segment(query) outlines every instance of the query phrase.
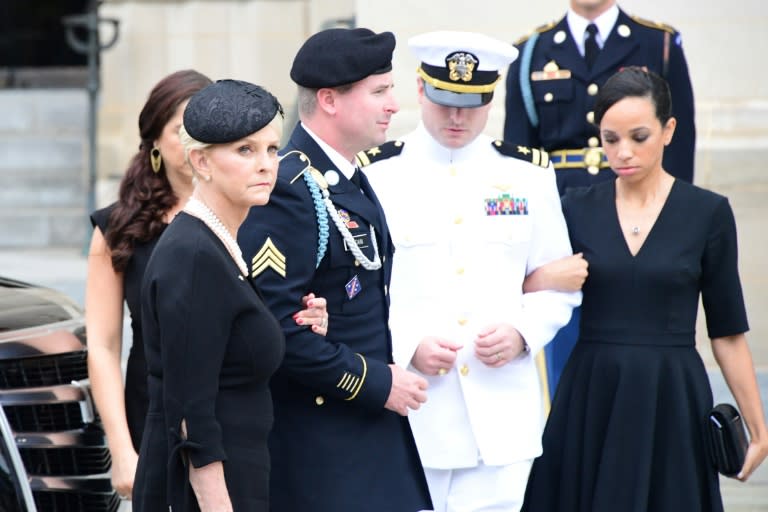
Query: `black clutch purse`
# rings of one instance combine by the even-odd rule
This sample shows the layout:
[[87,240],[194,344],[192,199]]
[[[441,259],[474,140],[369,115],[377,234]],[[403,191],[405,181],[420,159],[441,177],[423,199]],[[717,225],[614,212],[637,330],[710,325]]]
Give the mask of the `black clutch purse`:
[[723,403],[715,406],[709,413],[707,419],[707,428],[710,452],[713,464],[718,472],[726,476],[734,476],[738,474],[743,465],[748,445],[748,442],[744,425],[738,410],[732,405]]

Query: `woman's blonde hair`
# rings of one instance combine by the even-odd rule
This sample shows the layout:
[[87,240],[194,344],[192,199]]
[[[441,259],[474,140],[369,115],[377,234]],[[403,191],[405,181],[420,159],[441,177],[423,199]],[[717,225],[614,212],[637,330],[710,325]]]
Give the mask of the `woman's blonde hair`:
[[179,135],[181,143],[184,148],[185,161],[189,164],[195,178],[199,179],[200,177],[197,171],[189,158],[190,151],[196,149],[204,149],[212,146],[212,144],[199,141],[190,136],[183,123],[179,131]]

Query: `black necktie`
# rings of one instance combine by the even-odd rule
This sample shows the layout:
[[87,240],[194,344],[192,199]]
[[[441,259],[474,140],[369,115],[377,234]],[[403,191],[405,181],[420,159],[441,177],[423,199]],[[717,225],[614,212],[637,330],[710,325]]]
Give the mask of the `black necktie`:
[[355,170],[353,174],[349,180],[359,188],[361,188],[361,184],[360,175],[361,171],[357,168],[355,168]]
[[591,23],[586,27],[585,50],[585,55],[584,55],[587,66],[590,70],[592,68],[600,50],[596,38],[598,30],[595,24]]

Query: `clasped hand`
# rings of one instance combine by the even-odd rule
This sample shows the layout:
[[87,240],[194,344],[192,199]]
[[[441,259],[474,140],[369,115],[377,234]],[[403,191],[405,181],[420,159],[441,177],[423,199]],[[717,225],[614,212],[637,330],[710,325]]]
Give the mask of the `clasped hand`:
[[[474,341],[475,355],[485,365],[494,368],[502,367],[511,360],[520,356],[525,350],[525,343],[519,332],[509,324],[498,323],[490,325],[481,330]],[[457,359],[458,351],[462,349],[463,345],[444,338],[428,336],[422,339],[415,352],[411,362],[414,368],[426,375],[444,375],[454,367]]]

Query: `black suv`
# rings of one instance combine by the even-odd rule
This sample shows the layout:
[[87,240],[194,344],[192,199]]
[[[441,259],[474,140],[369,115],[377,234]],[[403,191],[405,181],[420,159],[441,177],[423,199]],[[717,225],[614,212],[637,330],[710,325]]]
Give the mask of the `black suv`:
[[84,318],[79,306],[59,292],[0,277],[0,410],[0,431],[2,438],[0,449],[0,511],[47,512],[115,512],[120,504],[119,498],[112,488],[109,474],[111,460],[105,437],[90,397],[87,378],[86,345]]

